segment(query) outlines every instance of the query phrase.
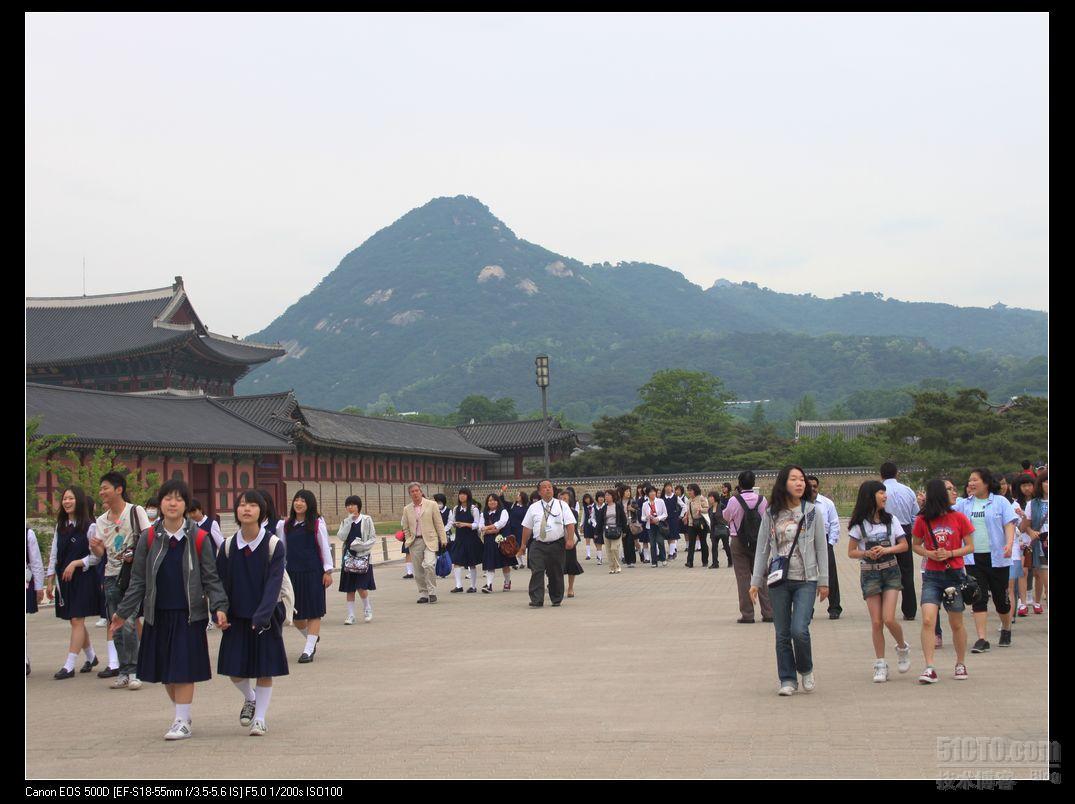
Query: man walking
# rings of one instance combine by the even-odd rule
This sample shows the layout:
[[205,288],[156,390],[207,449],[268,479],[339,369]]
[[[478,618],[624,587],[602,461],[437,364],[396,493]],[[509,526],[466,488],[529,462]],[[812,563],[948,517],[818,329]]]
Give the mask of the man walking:
[[[905,533],[911,533],[914,520],[919,511],[916,494],[907,486],[897,481],[898,469],[894,462],[884,462],[880,468],[880,477],[887,490],[887,499],[885,510],[898,520],[903,527]],[[914,620],[917,612],[917,600],[914,582],[915,575],[912,551],[895,554],[900,571],[902,587],[901,608],[905,620]]]
[[[755,622],[754,605],[749,593],[757,542],[758,538],[770,538],[768,534],[758,534],[761,520],[768,506],[767,500],[754,490],[755,474],[747,469],[738,476],[738,484],[740,491],[731,498],[722,515],[729,526],[731,534],[731,555],[736,581],[741,615],[737,623],[750,624]],[[767,584],[759,589],[759,604],[764,622],[773,622],[772,611]]]
[[407,486],[412,502],[405,506],[401,519],[401,526],[405,533],[405,544],[414,569],[414,575],[419,591],[418,603],[437,603],[435,566],[437,551],[447,545],[447,538],[438,505],[435,501],[425,499],[421,485],[415,481]]
[[834,620],[839,619],[842,611],[835,551],[840,535],[840,523],[838,513],[834,503],[831,499],[819,493],[820,482],[818,476],[808,475],[806,479],[811,491],[814,503],[822,512],[824,519],[828,544],[829,578],[828,614],[830,619]]
[[[106,558],[103,586],[107,618],[111,621],[127,588],[120,587],[121,577],[129,580],[135,550],[140,534],[150,526],[149,518],[144,508],[132,504],[128,499],[125,476],[117,472],[109,472],[100,478],[99,493],[105,511],[96,519],[96,536],[90,540],[90,548],[95,555]],[[116,632],[109,646],[114,647],[115,657],[109,656],[109,668],[98,673],[101,678],[115,677],[110,688],[136,690],[143,685],[136,675],[139,646],[139,639],[136,624],[137,617],[132,617]]]
[[550,603],[555,607],[560,606],[564,595],[564,578],[566,551],[575,545],[575,518],[569,506],[554,498],[554,489],[550,480],[541,480],[538,489],[541,498],[530,506],[523,520],[522,543],[516,554],[521,557],[529,549],[528,561],[531,571],[531,577],[529,585],[530,607],[540,607],[544,605],[545,581],[547,575]]

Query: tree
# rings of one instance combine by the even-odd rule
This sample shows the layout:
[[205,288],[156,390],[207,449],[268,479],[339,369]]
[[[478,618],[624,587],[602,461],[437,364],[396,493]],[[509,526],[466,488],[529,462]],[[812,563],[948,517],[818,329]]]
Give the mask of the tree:
[[26,421],[25,459],[26,471],[26,511],[29,513],[37,511],[37,483],[40,473],[47,468],[48,456],[74,436],[68,435],[49,435],[39,436],[38,431],[41,424],[41,417],[37,416]]
[[464,398],[459,404],[456,415],[458,424],[467,424],[472,420],[476,423],[484,423],[500,421],[517,421],[518,415],[514,399],[508,398],[500,398],[494,401],[482,395],[471,395]]
[[[104,474],[114,471],[125,475],[127,482],[126,490],[131,501],[139,505],[144,505],[161,485],[161,478],[157,472],[149,472],[144,479],[129,471],[126,465],[116,459],[115,452],[98,448],[93,454],[88,463],[83,464],[76,453],[68,451],[65,456],[74,465],[74,469],[59,460],[53,459],[49,461],[49,469],[57,478],[57,494],[70,485],[82,486],[89,498],[95,500],[96,512],[100,513],[102,505],[98,497],[100,479]],[[46,506],[50,513],[55,510],[51,500],[46,502]]]
[[811,468],[821,468],[880,465],[877,449],[866,439],[847,439],[838,434],[823,433],[813,438],[803,438],[791,448],[788,456],[789,462]]

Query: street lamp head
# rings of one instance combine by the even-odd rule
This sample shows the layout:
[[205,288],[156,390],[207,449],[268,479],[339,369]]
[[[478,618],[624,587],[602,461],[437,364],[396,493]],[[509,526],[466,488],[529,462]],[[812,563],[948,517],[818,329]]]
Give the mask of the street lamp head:
[[546,355],[540,355],[535,358],[536,372],[536,384],[543,388],[548,387],[549,383],[549,357]]

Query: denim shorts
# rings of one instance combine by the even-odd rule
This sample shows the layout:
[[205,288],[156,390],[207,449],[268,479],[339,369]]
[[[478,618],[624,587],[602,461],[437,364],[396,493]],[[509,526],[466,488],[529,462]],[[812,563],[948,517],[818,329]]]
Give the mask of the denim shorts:
[[881,594],[889,589],[898,591],[902,589],[901,573],[898,564],[881,570],[868,570],[860,571],[860,578],[862,593],[864,599]]
[[1009,580],[1017,580],[1023,577],[1025,572],[1021,554],[1017,555],[1013,555],[1009,576]]
[[[963,612],[966,607],[962,596],[958,590],[965,577],[964,570],[947,569],[949,570],[924,570],[922,574],[922,581],[921,604],[942,605],[947,612]],[[950,603],[944,600],[944,589],[953,585],[957,590],[954,600]]]

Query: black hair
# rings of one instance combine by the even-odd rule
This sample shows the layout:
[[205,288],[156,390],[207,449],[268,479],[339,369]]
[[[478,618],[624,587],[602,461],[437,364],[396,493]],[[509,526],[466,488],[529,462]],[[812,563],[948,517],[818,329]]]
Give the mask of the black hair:
[[122,489],[121,494],[122,499],[126,502],[130,501],[127,491],[127,478],[121,473],[116,471],[112,471],[105,474],[100,478],[99,483],[107,482],[111,485],[116,488]]
[[931,522],[951,512],[951,505],[944,479],[937,478],[931,480],[926,484],[925,493],[925,500],[919,514],[926,522]]
[[806,480],[808,484],[812,481],[817,482],[820,487],[820,482],[819,478],[815,475],[811,474],[806,476]]
[[71,491],[75,499],[75,507],[72,516],[76,531],[87,532],[92,522],[87,495],[81,487],[76,485],[69,485],[60,492],[60,502],[57,515],[57,530],[63,530],[69,518],[62,504],[62,499],[67,491]]
[[672,487],[672,493],[675,494],[675,488],[674,484],[670,481],[666,481],[666,482],[662,484],[660,491],[660,496],[664,496],[665,490],[667,488],[670,486]]
[[472,491],[467,487],[461,487],[456,494],[456,507],[459,507],[458,499],[459,495],[465,495],[467,499],[467,502],[464,509],[469,512],[470,508],[475,505]]
[[594,503],[596,504],[597,498],[605,498],[607,495],[604,490],[598,490],[594,495]]
[[721,487],[721,490],[729,493],[729,496],[733,489],[732,485],[728,482],[724,482]]
[[[157,493],[157,499],[161,501],[172,494],[178,494],[183,500],[185,505],[184,510],[184,516],[191,506],[191,496],[189,488],[185,481],[179,479],[173,478],[162,484]],[[159,510],[160,507],[158,503],[158,511],[163,517],[163,513]]]
[[1023,460],[1021,463],[1021,467],[1025,470],[1029,470],[1031,467],[1031,461],[1027,460]]
[[319,516],[316,497],[310,490],[302,489],[295,493],[287,521],[285,522],[284,531],[285,535],[289,532],[296,522],[296,512],[294,506],[294,499],[301,499],[306,503],[307,509],[304,515],[304,520],[306,528],[316,532]]
[[349,495],[345,500],[345,507],[351,505],[357,506],[359,512],[361,512],[363,504],[360,496],[356,495]]
[[738,475],[738,485],[740,490],[746,490],[753,489],[755,485],[755,473],[751,470],[745,470]]
[[531,502],[531,495],[524,490],[520,490],[517,494],[515,502],[516,504],[520,504],[524,506],[529,506]]
[[489,505],[489,499],[494,499],[498,502],[497,510],[503,510],[502,501],[500,495],[493,493],[487,495],[485,500],[484,509],[487,513],[490,510]]
[[887,461],[881,464],[879,471],[882,480],[896,478],[898,471],[898,466],[893,462]]
[[257,489],[258,493],[260,494],[265,505],[263,509],[264,519],[269,521],[270,527],[275,528],[279,518],[272,493],[262,489]]
[[[587,492],[582,495],[582,502],[584,506],[589,505],[595,504],[594,496]],[[589,502],[586,501],[589,500]]]
[[995,483],[993,474],[988,468],[976,468],[971,470],[970,474],[978,474],[981,481],[989,493],[995,493]]
[[566,486],[563,490],[569,494],[569,505],[573,512],[577,507],[577,500],[575,490],[572,486]]
[[695,483],[691,483],[686,487],[693,492],[696,497],[701,496],[701,490],[699,486]]
[[[878,511],[876,500],[876,492],[887,490],[882,482],[877,480],[867,480],[860,485],[857,499],[848,526],[849,531],[854,526],[866,522],[872,524],[874,512],[879,513],[880,522],[887,525],[892,522],[892,515],[886,510],[882,509]],[[947,493],[945,489],[944,496],[947,508]]]
[[[789,507],[790,496],[786,488],[790,475],[790,471],[797,470],[805,476],[805,471],[799,465],[787,465],[781,469],[777,476],[769,501],[769,509],[772,513],[774,521],[778,514]],[[806,490],[804,490],[804,499],[809,499],[805,497]]]
[[1044,499],[1044,494],[1043,483],[1048,482],[1048,469],[1043,469],[1037,476],[1035,483],[1035,489],[1033,497],[1035,499]]
[[529,500],[531,504],[542,498],[541,497],[540,492],[534,491],[529,496]]
[[189,511],[198,510],[204,512],[201,502],[196,498],[192,497],[189,503],[187,509],[189,513]]
[[269,505],[268,500],[261,491],[253,490],[247,490],[237,495],[235,502],[234,515],[236,521],[239,525],[238,510],[241,504],[245,502],[257,505],[259,509],[258,520],[259,525],[269,517]]
[[680,495],[685,494],[685,489],[683,485],[678,484],[674,487],[674,491]]
[[1025,508],[1028,499],[1032,498],[1034,493],[1032,489],[1030,497],[1028,497],[1022,493],[1022,485],[1029,483],[1036,488],[1036,481],[1034,477],[1028,474],[1020,474],[1012,481],[1011,485],[1014,501],[1019,503],[1020,507]]
[[707,493],[707,497],[712,498],[719,503],[721,496],[717,489],[712,489]]
[[433,499],[437,502],[442,506],[446,507],[446,496],[442,493],[438,493],[433,494]]
[[647,484],[644,488],[644,494],[647,498],[651,491],[656,492],[657,490],[655,486],[651,484]]

